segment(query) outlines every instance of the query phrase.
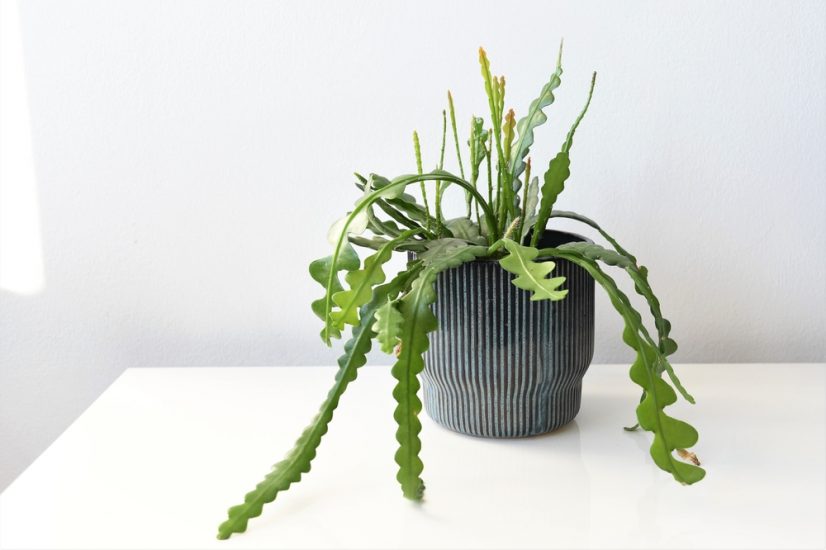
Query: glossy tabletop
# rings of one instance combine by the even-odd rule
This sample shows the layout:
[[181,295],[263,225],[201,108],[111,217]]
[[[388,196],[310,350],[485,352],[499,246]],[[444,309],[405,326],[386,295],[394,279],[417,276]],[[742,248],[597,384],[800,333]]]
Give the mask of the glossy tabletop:
[[365,367],[346,393],[309,474],[250,523],[248,532],[220,542],[214,536],[228,506],[239,503],[245,494],[291,446],[324,397],[335,372],[329,367],[187,368],[129,369],[45,452],[0,495],[0,548],[640,548],[823,548],[826,541],[826,365],[678,365],[684,383],[697,399],[697,405],[677,404],[670,410],[699,428],[700,441],[695,450],[709,474],[695,486],[680,486],[648,458],[649,434],[621,430],[632,421],[639,390],[627,379],[627,365],[593,365],[585,378],[582,409],[575,421],[554,433],[523,440],[488,440],[459,435],[438,427],[423,414],[422,438],[426,500],[419,505],[403,500],[395,480],[392,380],[387,367]]

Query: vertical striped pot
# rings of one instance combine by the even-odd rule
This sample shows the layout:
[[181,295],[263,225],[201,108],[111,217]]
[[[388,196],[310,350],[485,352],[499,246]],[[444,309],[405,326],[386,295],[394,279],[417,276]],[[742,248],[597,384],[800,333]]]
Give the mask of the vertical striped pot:
[[[530,301],[530,293],[511,285],[512,275],[502,269],[496,261],[481,259],[441,273],[435,283],[437,301],[432,307],[440,326],[430,337],[430,349],[426,352],[423,376],[424,407],[429,416],[441,426],[469,435],[496,438],[524,437],[549,432],[569,423],[579,411],[583,377],[592,359],[594,343],[594,281],[583,269],[565,260],[556,259],[552,276],[565,276],[568,295],[561,301]],[[586,239],[577,235],[556,231],[546,231],[539,248]]]

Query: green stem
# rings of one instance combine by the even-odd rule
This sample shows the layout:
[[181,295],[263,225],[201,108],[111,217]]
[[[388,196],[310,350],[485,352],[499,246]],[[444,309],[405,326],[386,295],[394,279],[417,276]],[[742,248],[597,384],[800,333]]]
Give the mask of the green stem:
[[531,169],[531,158],[528,157],[525,170],[525,176],[523,184],[523,190],[521,219],[518,236],[519,235],[518,241],[521,245],[522,235],[524,231],[524,227],[527,222],[527,196],[530,183]]
[[[420,143],[418,134],[415,130],[413,133],[414,149],[417,167],[417,174],[423,174],[421,151]],[[424,182],[421,182],[420,187],[421,195],[422,193],[423,202],[427,215],[427,231],[430,231],[430,220],[431,216],[428,201],[427,194]]]
[[[439,227],[443,227],[442,201],[443,191],[442,181],[438,180],[436,183],[436,217]],[[443,170],[446,139],[446,113],[443,109],[443,126],[441,146],[439,163],[437,169]],[[462,175],[462,179],[464,179],[464,175]]]
[[487,177],[488,185],[488,200],[489,204],[493,205],[494,203],[493,191],[492,172],[492,136],[489,136],[488,142],[488,146],[486,149]]
[[[455,111],[452,94],[448,89],[448,100],[452,132],[454,140],[455,149],[461,177],[464,179],[465,176],[456,122]],[[470,197],[466,192],[467,217],[471,218],[471,204]],[[476,187],[475,178],[472,177],[471,183]],[[473,162],[473,152],[471,152],[471,162]],[[472,146],[473,139],[471,137],[471,148]]]
[[448,91],[448,97],[450,116],[453,135],[456,153],[460,171],[460,175],[464,180],[465,176],[458,134],[456,122],[454,105],[452,95],[450,91]]

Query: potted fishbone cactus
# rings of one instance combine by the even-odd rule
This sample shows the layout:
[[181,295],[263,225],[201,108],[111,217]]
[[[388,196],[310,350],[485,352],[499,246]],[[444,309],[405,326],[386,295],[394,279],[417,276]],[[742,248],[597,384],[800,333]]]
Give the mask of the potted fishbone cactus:
[[[595,282],[605,291],[624,324],[622,339],[636,354],[629,377],[642,391],[636,426],[653,434],[650,455],[656,465],[685,485],[700,481],[705,474],[694,454],[686,450],[697,443],[698,433],[690,424],[667,415],[665,408],[677,401],[677,394],[694,404],[667,359],[678,349],[644,266],[597,223],[584,215],[554,208],[569,178],[573,140],[593,97],[595,73],[583,109],[570,128],[557,154],[537,171],[530,156],[535,129],[547,121],[545,111],[553,102],[562,77],[561,50],[549,79],[521,118],[505,106],[506,79],[492,74],[485,50],[479,49],[481,73],[489,109],[488,119],[473,116],[464,133],[458,129],[451,92],[442,119],[442,138],[437,169],[424,173],[418,134],[412,134],[416,172],[391,178],[372,173],[354,176],[359,195],[354,207],[329,230],[333,254],[310,263],[310,275],[324,288],[323,296],[311,305],[322,321],[321,340],[329,346],[352,326],[333,385],[316,416],[287,455],[229,514],[218,530],[220,539],[245,531],[249,520],[261,514],[263,506],[306,474],[341,398],[374,344],[392,357],[393,363],[398,479],[404,497],[421,500],[424,492],[420,446],[421,382],[425,410],[435,422],[451,430],[483,437],[523,437],[552,431],[571,421],[579,411],[583,377],[593,355]],[[627,275],[650,308],[654,330],[650,330],[604,266],[616,267]],[[606,245],[552,227],[559,218],[574,220],[597,232]],[[443,197],[448,191],[464,194],[463,215],[448,217],[443,210]],[[395,252],[406,254],[406,268],[394,275],[385,274],[385,265]],[[455,155],[458,174],[444,169],[446,150]],[[356,248],[367,251],[363,261]]]

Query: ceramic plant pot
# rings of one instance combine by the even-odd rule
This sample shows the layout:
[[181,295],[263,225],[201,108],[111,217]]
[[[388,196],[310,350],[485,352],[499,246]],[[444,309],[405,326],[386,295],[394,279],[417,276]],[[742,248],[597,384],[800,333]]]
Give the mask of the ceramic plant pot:
[[[554,259],[556,267],[551,276],[565,276],[568,295],[561,301],[530,301],[530,293],[511,285],[512,276],[492,260],[475,261],[440,273],[435,283],[438,299],[432,308],[440,326],[430,336],[430,349],[426,352],[423,376],[424,409],[432,419],[446,428],[469,435],[496,438],[524,437],[553,431],[573,420],[580,408],[583,377],[592,359],[594,343],[594,281],[583,269],[565,260]],[[557,246],[566,242],[588,240],[581,236],[558,231],[546,231],[538,248]]]

